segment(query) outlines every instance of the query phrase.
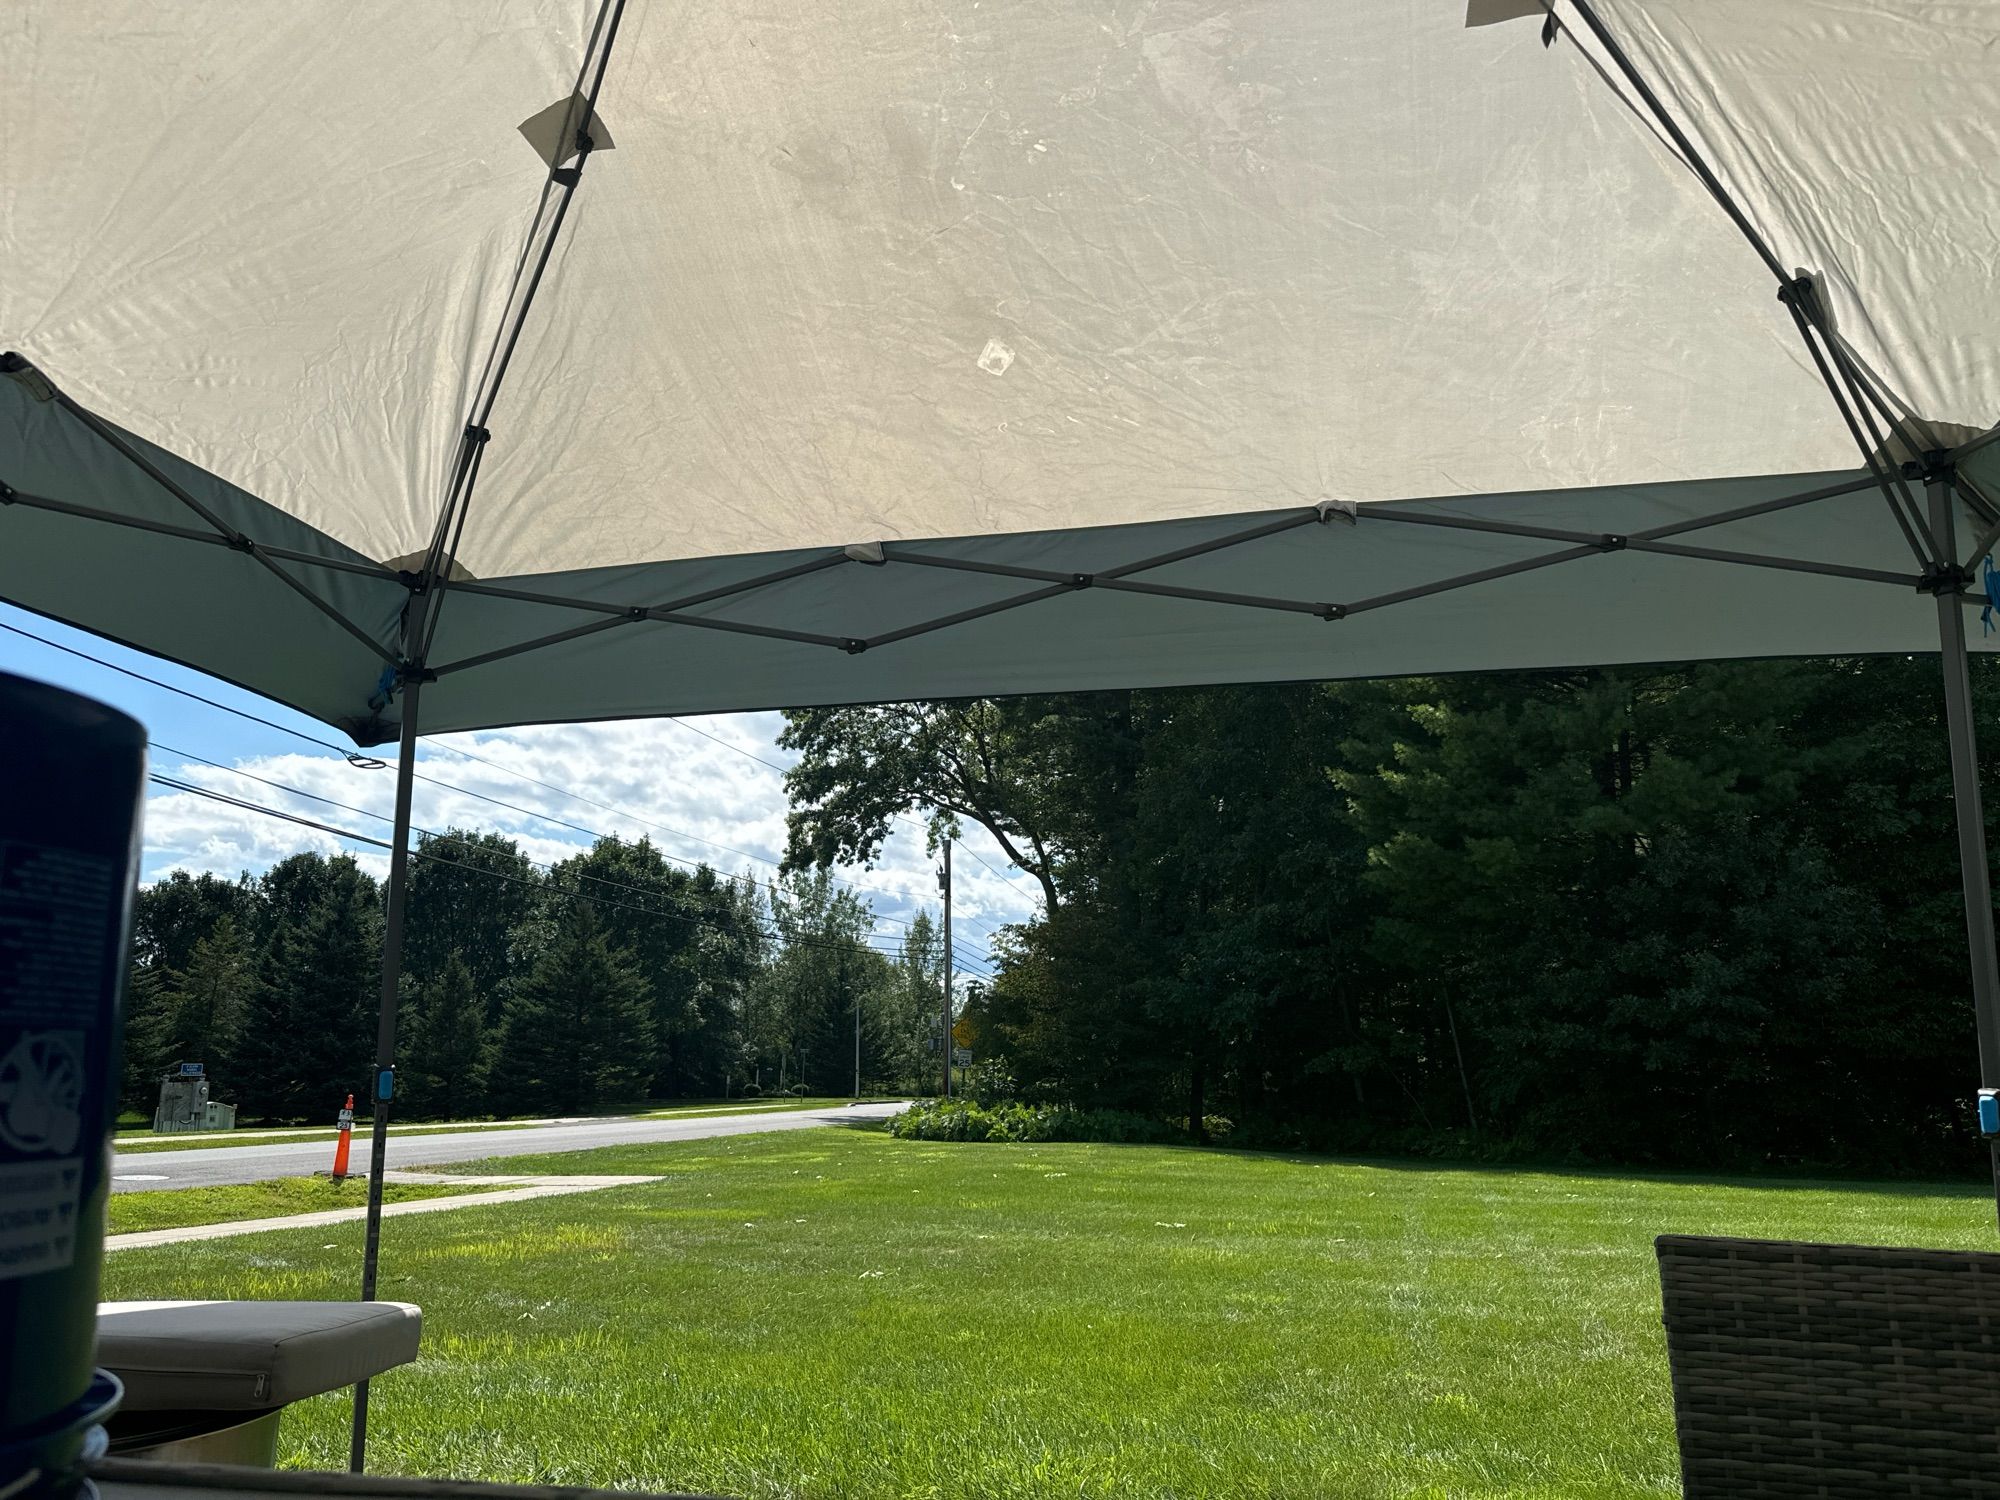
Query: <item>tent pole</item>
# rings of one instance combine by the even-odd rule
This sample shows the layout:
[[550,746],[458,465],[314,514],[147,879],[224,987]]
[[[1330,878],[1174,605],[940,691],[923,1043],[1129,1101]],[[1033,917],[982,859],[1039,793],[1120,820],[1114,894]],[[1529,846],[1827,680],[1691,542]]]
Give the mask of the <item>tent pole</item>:
[[[414,676],[404,684],[382,961],[364,1257],[360,1297],[365,1302],[373,1299],[377,1283],[388,1119],[393,1089],[396,1031],[407,894],[411,814],[420,686]],[[349,1471],[361,1473],[365,1463],[369,1386],[365,1379],[355,1386]]]
[[[1958,840],[1982,1087],[2000,1087],[2000,959],[1996,959],[1994,913],[1977,756],[1963,606],[1956,586],[1936,594]],[[1949,479],[1938,478],[1927,484],[1933,534],[1945,552],[1941,566],[1956,574],[1953,501]],[[1996,1209],[2000,1211],[2000,1138],[1988,1139],[1995,1181]]]

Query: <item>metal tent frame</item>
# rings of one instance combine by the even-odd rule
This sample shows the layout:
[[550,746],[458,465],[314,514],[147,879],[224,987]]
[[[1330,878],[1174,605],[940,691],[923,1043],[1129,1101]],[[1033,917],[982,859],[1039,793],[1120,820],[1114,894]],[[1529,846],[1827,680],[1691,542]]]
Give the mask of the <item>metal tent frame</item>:
[[[77,403],[19,354],[0,355],[0,371],[59,408],[190,512],[188,525],[102,509],[0,484],[0,502],[241,554],[382,661],[372,720],[344,725],[360,744],[398,743],[378,1022],[362,1298],[374,1296],[380,1263],[382,1176],[394,1089],[398,995],[408,889],[413,782],[424,685],[602,632],[666,625],[759,636],[854,656],[1082,591],[1097,590],[1295,615],[1304,630],[1514,576],[1627,552],[1834,578],[1934,597],[1936,605],[1982,1088],[2000,1088],[2000,976],[1970,690],[1965,609],[1987,605],[1973,572],[2000,539],[2000,508],[1959,465],[1995,439],[1991,433],[1954,448],[1894,402],[1833,329],[1811,278],[1785,269],[1587,0],[1566,0],[1611,67],[1584,53],[1614,89],[1621,78],[1633,103],[1741,233],[1766,268],[1860,456],[1861,469],[1835,482],[1627,534],[1550,527],[1400,507],[1332,501],[1282,510],[1220,536],[1106,567],[1072,571],[973,559],[900,543],[825,549],[753,577],[664,599],[610,600],[524,589],[463,577],[455,561],[475,494],[497,397],[594,149],[594,111],[619,32],[625,0],[601,0],[555,155],[514,270],[512,288],[477,382],[427,551],[405,569],[287,547],[243,533],[98,415]],[[1329,524],[1353,527],[1426,526],[1549,543],[1547,551],[1343,601],[1196,588],[1146,576],[1178,562]],[[957,571],[1021,583],[1018,592],[856,637],[693,611],[836,568]],[[1875,491],[1910,550],[1910,567],[1894,570],[1700,544],[1692,538],[1717,526]],[[434,660],[439,621],[453,592],[568,611],[577,623],[455,659]],[[358,577],[403,590],[398,647],[391,649],[314,586],[323,573]],[[358,1473],[365,1462],[369,1386],[357,1386],[350,1463]],[[1980,530],[1962,557],[1956,539],[1961,505]],[[1547,44],[1563,32],[1554,0],[1542,0]],[[2000,1203],[2000,1143],[1993,1146],[1996,1199]]]

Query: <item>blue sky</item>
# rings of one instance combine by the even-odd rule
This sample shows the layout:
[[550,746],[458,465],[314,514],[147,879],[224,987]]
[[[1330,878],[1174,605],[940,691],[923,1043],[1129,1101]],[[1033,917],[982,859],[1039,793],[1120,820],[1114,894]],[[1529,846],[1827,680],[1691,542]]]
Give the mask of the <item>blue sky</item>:
[[[418,827],[472,826],[510,835],[538,861],[560,861],[601,833],[650,837],[667,855],[768,882],[783,851],[785,802],[780,768],[793,758],[775,746],[781,716],[762,713],[550,726],[424,738],[420,755],[412,821]],[[345,737],[295,711],[200,674],[0,603],[0,670],[63,686],[119,707],[142,723],[153,741],[151,770],[177,780],[373,837],[387,837],[394,772],[355,768],[335,752]],[[178,867],[227,875],[259,871],[294,851],[347,851],[378,876],[386,871],[386,853],[368,845],[156,784],[147,803],[143,881]],[[984,971],[993,929],[1028,916],[1038,904],[1033,880],[1009,864],[989,834],[970,828],[954,862],[954,943],[966,974]],[[937,914],[936,862],[925,853],[922,829],[914,819],[899,823],[876,868],[840,870],[878,914],[875,945],[890,950],[920,905]],[[65,646],[225,705],[217,708],[64,652]],[[272,722],[269,728],[227,711],[233,708]]]

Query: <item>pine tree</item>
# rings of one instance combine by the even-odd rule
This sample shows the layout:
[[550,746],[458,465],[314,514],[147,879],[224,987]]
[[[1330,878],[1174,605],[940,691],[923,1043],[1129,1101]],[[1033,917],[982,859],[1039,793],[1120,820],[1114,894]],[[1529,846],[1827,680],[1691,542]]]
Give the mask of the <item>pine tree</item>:
[[259,981],[244,1022],[235,1070],[239,1105],[245,1114],[282,1119],[328,1119],[349,1091],[365,1098],[374,1036],[379,965],[380,917],[375,884],[345,856],[335,859],[311,881],[312,895],[277,923],[263,957]]
[[418,1118],[465,1119],[485,1107],[485,1053],[487,1037],[483,1003],[476,991],[473,973],[455,951],[446,957],[436,978],[421,987],[412,1008],[399,1076],[404,1112]]
[[167,976],[154,964],[134,963],[127,985],[124,1010],[120,1078],[121,1110],[140,1115],[151,1121],[158,1103],[160,1079],[167,1061],[164,1038],[169,1018]]
[[419,837],[409,876],[403,969],[425,986],[436,980],[454,955],[466,969],[483,1008],[483,1023],[497,1023],[511,970],[511,937],[541,897],[542,876],[509,837],[454,827]]
[[226,914],[218,919],[210,933],[196,942],[185,970],[169,979],[164,1024],[157,1038],[164,1062],[195,1061],[203,1062],[214,1085],[228,1086],[236,1044],[257,988],[253,958],[236,922]]
[[530,973],[509,996],[493,1061],[496,1091],[523,1110],[554,1114],[607,1112],[642,1104],[650,1068],[649,993],[627,955],[613,947],[589,901],[573,898],[557,916],[555,927]]

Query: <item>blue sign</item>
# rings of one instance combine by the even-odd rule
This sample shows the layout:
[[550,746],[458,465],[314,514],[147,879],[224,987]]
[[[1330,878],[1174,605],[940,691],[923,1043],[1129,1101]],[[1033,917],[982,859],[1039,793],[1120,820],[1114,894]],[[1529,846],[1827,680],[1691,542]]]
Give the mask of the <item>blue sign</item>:
[[181,1063],[178,1068],[179,1076],[186,1077],[204,1077],[204,1063],[197,1062],[195,1063]]

